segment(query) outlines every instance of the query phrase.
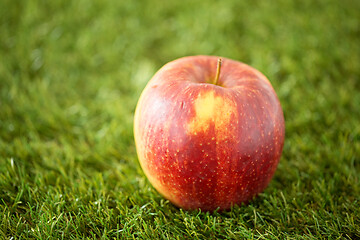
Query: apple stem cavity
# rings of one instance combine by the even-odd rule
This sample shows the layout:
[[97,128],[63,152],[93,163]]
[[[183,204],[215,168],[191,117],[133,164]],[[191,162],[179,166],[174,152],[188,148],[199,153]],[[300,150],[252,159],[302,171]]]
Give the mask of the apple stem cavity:
[[215,79],[213,83],[214,85],[218,85],[219,75],[220,77],[220,71],[222,63],[222,59],[220,57],[217,62],[217,69]]

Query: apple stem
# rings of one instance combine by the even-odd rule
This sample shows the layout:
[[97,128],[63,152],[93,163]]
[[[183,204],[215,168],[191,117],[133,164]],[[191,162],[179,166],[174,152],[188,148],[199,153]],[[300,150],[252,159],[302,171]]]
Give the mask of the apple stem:
[[220,71],[222,63],[222,59],[220,57],[217,62],[217,69],[215,78],[214,83],[216,85],[217,85],[220,74]]

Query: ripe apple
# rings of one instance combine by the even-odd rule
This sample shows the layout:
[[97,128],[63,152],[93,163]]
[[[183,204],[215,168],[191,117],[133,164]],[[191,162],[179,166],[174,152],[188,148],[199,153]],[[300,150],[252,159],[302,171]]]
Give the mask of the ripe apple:
[[277,167],[282,151],[284,140],[284,119],[282,109],[276,94],[267,78],[257,70],[241,62],[213,56],[192,56],[178,59],[163,66],[151,79],[142,93],[136,108],[134,123],[134,134],[139,161],[146,176],[158,192],[177,206],[186,209],[200,209],[206,211],[230,209],[233,204],[246,203],[259,193],[263,191],[269,183]]

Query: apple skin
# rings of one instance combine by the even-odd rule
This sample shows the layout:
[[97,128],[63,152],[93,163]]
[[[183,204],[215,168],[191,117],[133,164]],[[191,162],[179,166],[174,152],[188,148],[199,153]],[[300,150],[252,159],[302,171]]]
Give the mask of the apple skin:
[[236,204],[247,203],[266,188],[275,172],[282,152],[285,130],[283,112],[276,93],[265,76],[255,69],[238,61],[222,58],[221,72],[217,85],[212,84],[216,74],[218,56],[192,56],[178,59],[163,66],[151,79],[142,93],[137,105],[134,120],[134,135],[139,161],[146,176],[158,192],[177,206],[187,210],[200,209],[204,211],[225,210]]

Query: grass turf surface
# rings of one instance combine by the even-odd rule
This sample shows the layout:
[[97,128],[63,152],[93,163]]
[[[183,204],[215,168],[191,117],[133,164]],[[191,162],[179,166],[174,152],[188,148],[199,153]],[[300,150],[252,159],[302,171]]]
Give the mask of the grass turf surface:
[[[200,0],[166,1],[44,1],[19,1],[3,0],[0,9],[0,238],[53,238],[76,239],[80,238],[207,239],[221,238],[244,239],[315,239],[360,238],[360,191],[359,187],[360,165],[360,24],[360,1],[233,1],[227,0],[209,3]],[[133,138],[133,115],[137,100],[146,83],[159,67],[167,62],[183,56],[198,54],[220,55],[242,61],[262,71],[270,80],[282,103],[286,122],[286,136],[282,159],[273,180],[265,192],[246,206],[235,206],[231,211],[220,213],[189,212],[178,209],[159,195],[147,181],[138,163]]]

